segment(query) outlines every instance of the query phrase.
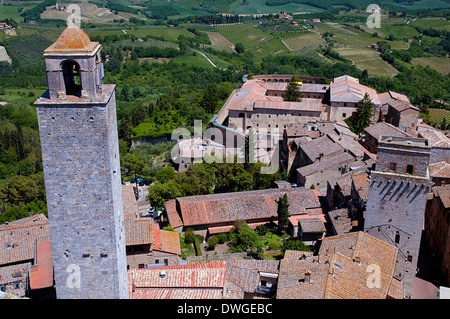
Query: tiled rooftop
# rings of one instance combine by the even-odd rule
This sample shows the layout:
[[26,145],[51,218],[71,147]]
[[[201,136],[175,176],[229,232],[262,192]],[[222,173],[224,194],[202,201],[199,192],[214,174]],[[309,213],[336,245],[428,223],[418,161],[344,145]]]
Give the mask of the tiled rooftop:
[[[385,299],[388,295],[392,297],[399,297],[399,283],[393,281],[393,274],[396,262],[397,248],[362,232],[357,232],[324,238],[318,256],[307,257],[306,259],[285,259],[281,260],[277,294],[277,299],[308,299],[312,298],[321,299],[329,299],[340,298],[344,299],[357,298]],[[374,271],[369,267],[379,267],[380,273],[380,287],[374,287],[367,277]]]
[[148,244],[152,243],[153,239],[152,230],[152,220],[149,218],[129,218],[124,220],[125,237],[125,241],[127,246],[134,245]]
[[443,161],[439,162],[433,163],[429,165],[429,170],[430,176],[435,177],[443,177],[450,178],[450,163],[444,162],[446,161]]
[[89,54],[93,54],[97,51],[100,46],[99,42],[91,42],[88,36],[84,32],[84,31],[77,27],[73,25],[67,27],[61,34],[55,42],[46,49],[44,51],[44,55],[59,55],[57,56],[66,55],[75,55],[80,53]]
[[131,283],[135,286],[136,290],[140,288],[187,288],[191,289],[196,288],[223,288],[225,280],[226,266],[225,262],[220,261],[218,262],[207,262],[182,265],[160,267],[139,269],[132,269],[128,271],[129,284],[131,285]]
[[340,208],[342,209],[338,209],[330,211],[328,213],[329,218],[333,226],[336,231],[337,235],[348,233],[352,228],[351,218],[349,216],[349,212],[348,208]]
[[46,217],[42,214],[37,215],[19,220],[6,224],[0,225],[0,265],[16,262],[24,261],[35,258],[35,246],[36,242],[44,242],[50,240],[49,227],[49,223]]
[[320,202],[311,189],[299,188],[291,189],[273,189],[261,190],[194,196],[176,198],[179,203],[181,210],[181,215],[185,226],[229,222],[239,219],[250,221],[253,219],[277,217],[277,200],[286,193],[288,197],[289,205],[289,211],[291,215],[303,214],[307,213],[307,209],[317,208],[320,207]]
[[425,138],[429,140],[429,145],[430,143],[431,147],[437,148],[450,148],[450,140],[445,134],[440,131],[436,130],[424,130],[419,132],[419,137]]
[[139,211],[135,195],[132,184],[128,184],[126,185],[122,185],[122,196],[123,202],[124,218],[126,219],[131,218],[135,218],[139,216]]
[[366,201],[368,196],[369,185],[369,181],[368,174],[365,172],[361,172],[352,175],[352,182],[355,190],[358,194],[361,200]]
[[305,177],[325,170],[355,161],[355,158],[351,154],[347,153],[339,153],[322,161],[318,162],[298,168],[297,171],[300,174]]
[[378,96],[375,90],[364,85],[360,84],[358,79],[347,75],[343,75],[334,79],[330,86],[330,101],[335,102],[352,102],[356,103],[364,98],[365,93],[368,93],[371,100],[373,104],[379,105],[380,103]]
[[331,139],[328,135],[325,135],[314,139],[309,142],[303,143],[300,146],[302,150],[308,157],[313,162],[319,159],[321,153],[325,157],[336,153],[343,152],[344,149],[338,144]]
[[441,200],[443,205],[445,208],[449,208],[450,206],[450,185],[445,185],[443,186],[433,187],[433,191],[435,191]]
[[410,135],[400,129],[388,123],[384,122],[378,122],[378,123],[371,125],[365,129],[365,133],[370,135],[374,137],[374,138],[378,140],[381,136],[389,136],[406,137]]
[[170,225],[174,228],[176,228],[182,226],[183,224],[179,214],[176,209],[176,199],[165,202],[165,207],[169,222]]

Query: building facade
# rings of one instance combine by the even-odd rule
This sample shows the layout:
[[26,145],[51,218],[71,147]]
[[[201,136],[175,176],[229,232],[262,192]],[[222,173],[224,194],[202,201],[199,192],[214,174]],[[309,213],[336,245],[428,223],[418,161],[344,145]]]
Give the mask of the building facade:
[[399,249],[395,270],[394,278],[402,281],[404,286],[404,297],[408,298],[412,296],[421,239],[427,195],[431,185],[428,168],[430,149],[427,139],[381,136],[378,142],[378,154],[376,164],[376,170],[371,172],[371,176],[364,225],[364,231],[373,236],[395,246]]
[[92,42],[82,30],[74,26],[70,26],[65,29],[56,42],[44,51],[48,85],[49,89],[35,103],[38,117],[48,208],[56,290],[57,298],[69,299],[74,298],[127,298],[127,279],[124,224],[114,85],[102,85],[102,65],[100,61],[100,43]]

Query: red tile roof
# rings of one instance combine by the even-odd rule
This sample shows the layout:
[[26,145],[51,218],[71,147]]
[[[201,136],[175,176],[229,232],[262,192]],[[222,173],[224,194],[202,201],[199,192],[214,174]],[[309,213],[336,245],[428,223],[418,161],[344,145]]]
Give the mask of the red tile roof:
[[91,42],[88,36],[79,28],[73,25],[65,29],[54,43],[44,50],[44,55],[65,55],[88,54],[92,55],[97,51],[100,46],[99,42]]
[[152,233],[152,220],[150,219],[138,218],[140,219],[133,218],[129,218],[124,220],[125,237],[125,241],[127,246],[135,245],[148,244],[152,243],[153,238]]
[[240,219],[250,221],[254,219],[277,217],[277,200],[286,193],[288,197],[290,215],[305,214],[307,209],[320,207],[320,202],[310,189],[299,188],[293,189],[272,189],[205,195],[198,196],[182,197],[176,199],[180,206],[182,219],[185,226],[231,222]]
[[355,190],[358,194],[361,200],[366,201],[368,196],[369,185],[369,181],[368,174],[365,172],[361,172],[359,173],[353,174],[351,177],[353,186]]
[[53,286],[53,263],[51,245],[51,241],[46,242],[38,243],[36,248],[37,254],[37,260],[36,264],[30,267],[30,289],[38,289],[45,288]]
[[34,216],[15,221],[7,224],[0,225],[0,265],[10,263],[34,259],[35,255],[35,246],[36,242],[44,242],[50,240],[49,223],[46,217],[42,213]]
[[182,221],[178,212],[176,208],[176,199],[165,202],[165,207],[169,222],[169,223],[173,228],[177,228],[178,227],[183,226],[183,221]]
[[[132,269],[128,271],[129,282],[132,282],[136,290],[140,288],[190,288],[223,288],[225,280],[226,266],[226,262],[220,261],[214,262],[196,263],[183,265],[138,269]],[[161,276],[161,272],[165,272],[165,276]]]
[[172,253],[174,254],[181,255],[180,240],[179,233],[171,231],[161,230],[158,223],[157,225],[156,223],[152,225],[153,239],[153,250],[155,250]]
[[351,102],[356,103],[364,98],[365,93],[368,93],[371,100],[373,104],[380,104],[379,98],[375,90],[364,85],[360,84],[358,79],[347,75],[343,75],[334,79],[330,86],[330,101],[335,102]]
[[[290,258],[281,260],[277,294],[277,299],[293,298],[298,299],[306,298],[329,299],[340,298],[345,299],[356,298],[384,299],[388,296],[398,298],[401,285],[393,280],[393,275],[396,263],[398,249],[393,246],[362,232],[357,232],[324,238],[317,256],[309,256],[305,259]],[[379,284],[370,280],[375,268],[379,270]]]

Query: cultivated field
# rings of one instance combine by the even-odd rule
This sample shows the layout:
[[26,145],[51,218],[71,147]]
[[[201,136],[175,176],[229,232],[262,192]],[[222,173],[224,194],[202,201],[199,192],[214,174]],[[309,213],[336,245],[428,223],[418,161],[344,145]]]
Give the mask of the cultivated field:
[[368,70],[369,75],[386,76],[391,77],[397,74],[398,72],[393,66],[381,59],[379,52],[369,48],[358,46],[346,46],[348,47],[334,49],[342,56],[352,61],[355,66],[362,70]]
[[439,72],[443,74],[447,74],[450,73],[450,60],[449,58],[441,57],[425,57],[423,58],[413,58],[411,62],[411,63],[415,65],[430,66],[430,68],[434,69]]
[[234,50],[234,45],[226,38],[221,34],[218,32],[209,32],[207,31],[208,36],[211,42],[211,45],[214,49],[219,50],[224,50],[228,52],[233,52]]
[[309,33],[307,34],[295,37],[283,39],[284,44],[291,50],[293,51],[301,49],[313,44],[319,43],[324,41],[321,37],[321,35],[316,33]]
[[429,108],[429,122],[433,124],[434,123],[438,123],[442,122],[442,121],[445,116],[447,124],[448,123],[450,123],[450,112],[449,110],[434,108]]
[[235,45],[238,43],[242,43],[246,50],[250,50],[257,56],[265,56],[271,54],[277,55],[288,52],[287,47],[283,43],[280,38],[273,36],[268,33],[264,32],[255,26],[255,24],[240,24],[238,25],[224,26],[216,27],[216,30],[232,43]]
[[234,10],[232,13],[239,14],[265,14],[285,12],[293,13],[302,12],[319,12],[323,11],[322,9],[315,7],[309,5],[303,4],[292,3],[278,6],[268,6],[265,4],[265,0],[247,0],[246,4],[242,4],[236,8]]

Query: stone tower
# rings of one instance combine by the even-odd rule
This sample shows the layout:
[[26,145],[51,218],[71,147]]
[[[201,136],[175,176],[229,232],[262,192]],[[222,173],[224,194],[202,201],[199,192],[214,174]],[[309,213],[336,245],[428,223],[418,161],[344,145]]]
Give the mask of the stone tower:
[[82,298],[86,299],[101,298],[128,298],[128,292],[121,181],[114,86],[102,84],[102,64],[100,60],[100,43],[91,41],[79,27],[68,26],[56,41],[44,51],[46,66],[48,89],[35,103],[38,117],[46,190],[57,298]]
[[399,248],[394,277],[402,281],[404,289],[404,297],[408,298],[412,296],[415,278],[428,191],[432,184],[429,177],[428,168],[429,158],[431,149],[427,139],[403,137],[395,137],[381,136],[378,142],[378,149],[376,165],[376,170],[371,172],[371,176],[363,231]]

